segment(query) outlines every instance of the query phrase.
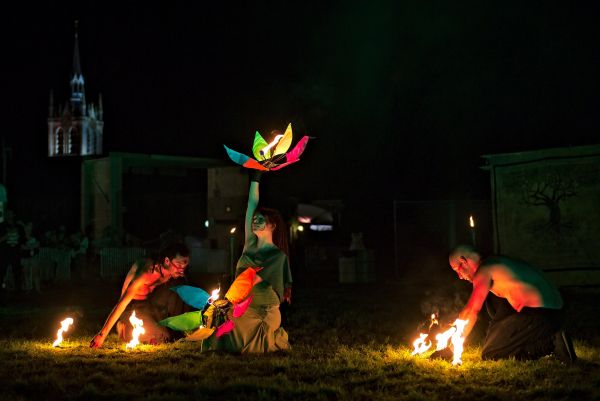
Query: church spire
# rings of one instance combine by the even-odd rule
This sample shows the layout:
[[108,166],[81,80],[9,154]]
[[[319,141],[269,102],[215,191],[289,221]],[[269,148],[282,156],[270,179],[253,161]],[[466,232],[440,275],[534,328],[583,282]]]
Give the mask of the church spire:
[[76,19],[75,24],[75,31],[73,61],[73,75],[71,81],[71,99],[74,114],[85,115],[86,111],[84,83],[84,79],[82,74],[80,60],[78,38],[78,22]]
[[82,75],[79,52],[78,37],[78,20],[76,20],[75,23],[75,39],[74,44],[73,65],[73,75]]

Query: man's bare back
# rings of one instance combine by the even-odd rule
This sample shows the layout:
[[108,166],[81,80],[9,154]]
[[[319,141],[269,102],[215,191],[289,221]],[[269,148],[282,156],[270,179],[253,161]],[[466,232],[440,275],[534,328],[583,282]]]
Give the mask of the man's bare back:
[[489,277],[491,281],[490,291],[499,297],[506,298],[511,305],[516,311],[520,311],[525,307],[541,307],[553,309],[560,309],[563,305],[563,301],[561,296],[555,286],[550,283],[538,270],[527,264],[517,260],[500,257],[492,257],[483,261],[475,277],[481,274]]

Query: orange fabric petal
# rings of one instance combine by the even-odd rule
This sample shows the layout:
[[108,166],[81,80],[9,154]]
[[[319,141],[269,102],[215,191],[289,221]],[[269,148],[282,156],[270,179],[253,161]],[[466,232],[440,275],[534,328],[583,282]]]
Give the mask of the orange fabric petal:
[[226,298],[233,303],[236,304],[244,300],[249,294],[252,289],[257,272],[254,268],[249,267],[240,274],[234,281],[225,295],[225,299]]

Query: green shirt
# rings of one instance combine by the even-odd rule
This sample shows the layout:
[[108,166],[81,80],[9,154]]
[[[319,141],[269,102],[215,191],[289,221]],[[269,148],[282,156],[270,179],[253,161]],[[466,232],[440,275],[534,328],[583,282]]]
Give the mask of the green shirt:
[[285,287],[291,287],[292,279],[288,258],[285,253],[275,246],[270,246],[259,249],[257,246],[257,239],[253,238],[247,248],[242,254],[237,263],[236,276],[249,267],[263,267],[257,274],[261,277],[262,281],[253,287],[252,293],[254,297],[251,305],[255,306],[266,305],[278,305],[281,301]]

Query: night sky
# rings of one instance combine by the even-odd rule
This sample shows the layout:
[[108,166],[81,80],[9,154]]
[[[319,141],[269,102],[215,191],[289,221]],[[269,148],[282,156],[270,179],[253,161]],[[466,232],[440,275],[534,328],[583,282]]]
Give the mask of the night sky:
[[78,180],[79,162],[46,159],[48,94],[53,88],[56,104],[67,100],[72,66],[74,20],[79,20],[80,53],[88,104],[103,95],[106,151],[132,152],[224,158],[223,144],[244,152],[250,149],[255,129],[267,134],[292,122],[296,139],[305,134],[318,138],[310,142],[301,162],[270,178],[270,187],[301,200],[342,198],[364,224],[395,199],[489,199],[488,173],[481,170],[481,155],[599,143],[599,15],[595,9],[564,3],[502,2],[495,5],[389,1],[363,2],[299,2],[253,1],[242,4],[209,2],[164,2],[162,6],[130,1],[111,6],[106,1],[74,2],[49,2],[34,6],[20,5],[3,19],[3,136],[13,152],[9,165],[9,191],[28,194],[70,190]]

